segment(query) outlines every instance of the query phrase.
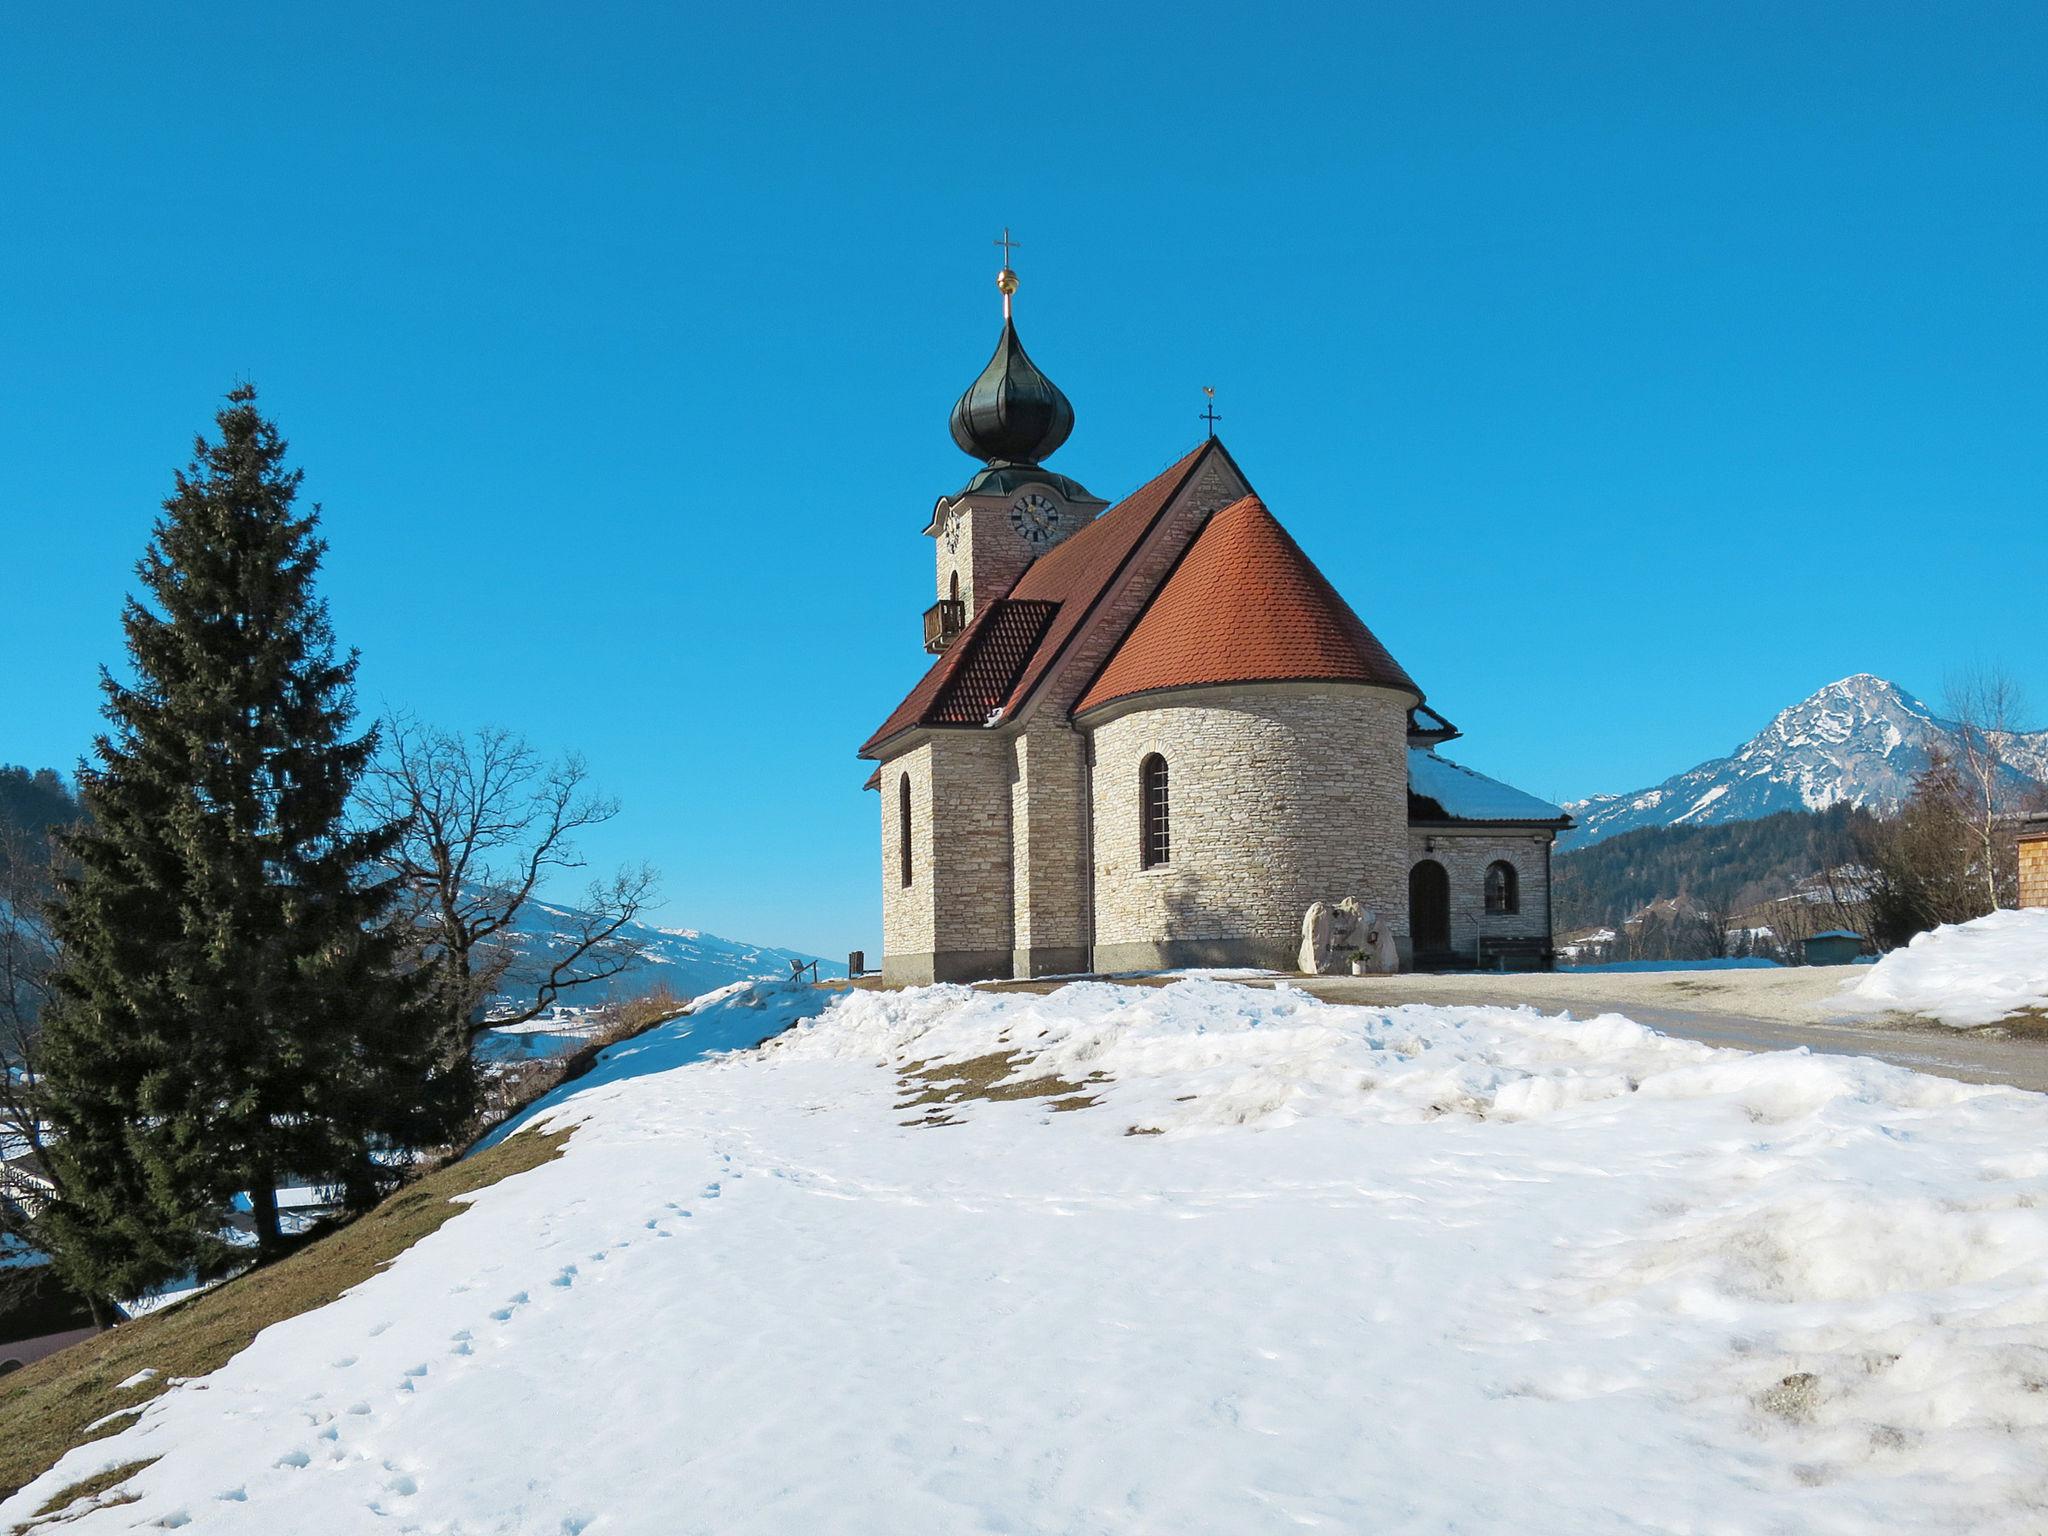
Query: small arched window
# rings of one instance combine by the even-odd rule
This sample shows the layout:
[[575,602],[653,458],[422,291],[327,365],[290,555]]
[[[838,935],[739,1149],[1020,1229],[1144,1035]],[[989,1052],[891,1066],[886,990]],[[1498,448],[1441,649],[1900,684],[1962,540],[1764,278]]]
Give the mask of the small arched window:
[[961,590],[959,573],[956,569],[951,575],[949,597],[950,601],[957,603],[961,600]]
[[1169,863],[1171,852],[1169,791],[1167,762],[1161,755],[1151,754],[1140,763],[1141,867],[1148,868]]
[[1486,870],[1484,892],[1486,912],[1490,915],[1507,915],[1519,912],[1518,874],[1513,865],[1505,861],[1495,861]]
[[899,780],[898,837],[901,886],[908,887],[913,883],[912,836],[912,796],[910,776],[904,772]]

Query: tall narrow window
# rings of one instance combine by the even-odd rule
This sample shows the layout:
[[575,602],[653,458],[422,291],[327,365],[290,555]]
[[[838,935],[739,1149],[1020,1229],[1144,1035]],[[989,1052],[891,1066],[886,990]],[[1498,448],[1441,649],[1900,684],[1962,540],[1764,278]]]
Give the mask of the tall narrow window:
[[1497,861],[1489,865],[1485,876],[1484,895],[1486,912],[1491,915],[1513,914],[1519,912],[1518,879],[1516,868],[1506,861]]
[[912,837],[912,796],[910,776],[906,772],[899,778],[899,812],[898,817],[900,880],[901,886],[908,887],[913,883]]
[[1145,869],[1170,862],[1171,848],[1168,769],[1163,756],[1155,754],[1145,757],[1140,766],[1141,830],[1141,864]]
[[951,601],[958,603],[961,599],[961,591],[959,574],[957,570],[951,574],[949,596]]

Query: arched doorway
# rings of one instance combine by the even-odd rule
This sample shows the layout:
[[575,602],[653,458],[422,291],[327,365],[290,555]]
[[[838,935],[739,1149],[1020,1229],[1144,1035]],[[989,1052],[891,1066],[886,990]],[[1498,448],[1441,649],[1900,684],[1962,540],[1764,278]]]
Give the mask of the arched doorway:
[[1448,875],[1444,866],[1435,860],[1425,859],[1412,866],[1409,877],[1409,924],[1412,948],[1418,965],[1425,953],[1447,951],[1450,944],[1450,900]]

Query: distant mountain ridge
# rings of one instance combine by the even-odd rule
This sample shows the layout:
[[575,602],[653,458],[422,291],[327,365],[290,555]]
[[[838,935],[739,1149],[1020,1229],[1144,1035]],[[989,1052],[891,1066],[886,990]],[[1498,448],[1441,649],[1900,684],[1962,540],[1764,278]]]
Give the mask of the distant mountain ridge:
[[[1819,810],[1843,803],[1889,815],[1902,805],[1916,776],[1930,764],[1932,747],[1954,737],[1957,727],[1894,683],[1865,672],[1831,683],[1777,715],[1765,728],[1726,757],[1712,759],[1649,788],[1623,794],[1597,795],[1566,805],[1578,825],[1560,839],[1560,849],[1584,847],[1629,830],[1653,826],[1704,825],[1757,819],[1787,810]],[[2004,744],[2015,781],[2048,782],[2048,731],[2009,735]]]
[[[697,996],[737,981],[790,976],[792,962],[819,962],[820,976],[845,975],[845,965],[789,949],[730,940],[692,928],[665,928],[634,922],[624,932],[644,948],[642,960],[608,983],[574,990],[563,997],[565,1003],[597,1003],[608,997],[621,1000],[642,995],[663,982],[680,997]],[[577,909],[563,904],[534,900],[521,913],[516,925],[525,955],[538,958],[555,939],[576,929]]]

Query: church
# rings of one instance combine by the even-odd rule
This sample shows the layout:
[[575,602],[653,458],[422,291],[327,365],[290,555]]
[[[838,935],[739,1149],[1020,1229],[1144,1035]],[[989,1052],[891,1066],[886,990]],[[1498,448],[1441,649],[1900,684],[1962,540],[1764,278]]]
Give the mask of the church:
[[1404,968],[1547,967],[1552,960],[1550,854],[1566,813],[1437,754],[1458,732],[1289,535],[1214,435],[1113,505],[1046,463],[1074,428],[1072,404],[1025,353],[1011,311],[1018,278],[1006,264],[999,276],[1005,322],[993,356],[951,412],[952,440],[979,464],[958,492],[940,497],[926,529],[936,554],[935,600],[923,615],[929,670],[860,749],[880,799],[885,981],[907,983],[1213,967],[1294,969],[1309,906],[1354,896],[1391,929]]

